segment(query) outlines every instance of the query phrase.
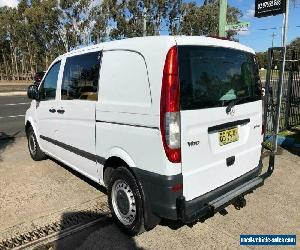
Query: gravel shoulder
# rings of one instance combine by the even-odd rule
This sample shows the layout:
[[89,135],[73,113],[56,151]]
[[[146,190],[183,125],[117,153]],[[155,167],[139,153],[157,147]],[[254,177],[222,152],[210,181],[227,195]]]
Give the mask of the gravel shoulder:
[[[202,223],[198,223],[191,228],[187,226],[183,226],[175,230],[170,228],[170,224],[159,225],[153,230],[132,238],[122,233],[109,218],[103,220],[103,223],[51,244],[54,249],[132,249],[136,248],[145,249],[235,249],[239,248],[239,234],[297,234],[297,243],[299,247],[300,223],[300,187],[299,183],[300,177],[300,157],[283,149],[281,154],[276,157],[276,168],[272,177],[266,181],[265,185],[246,197],[247,206],[240,210],[236,210],[230,205],[225,216],[218,214]],[[32,161],[27,150],[26,138],[17,138],[14,140],[0,141],[0,241],[19,233],[23,233],[62,218],[66,215],[78,211],[84,211],[93,206],[106,204],[106,197],[104,190],[86,179],[52,160],[37,162]]]
[[29,85],[33,83],[31,82],[1,82],[0,80],[0,95],[1,93],[16,92],[26,92]]
[[59,220],[65,212],[69,212],[80,211],[91,206],[98,201],[106,202],[106,195],[97,189],[100,187],[90,185],[87,179],[82,177],[80,178],[76,175],[68,168],[58,164],[50,159],[39,162],[34,162],[30,157],[27,149],[26,138],[22,137],[11,140],[0,141],[0,225],[0,240],[14,235],[18,233],[22,233],[42,225],[45,225],[53,221]]

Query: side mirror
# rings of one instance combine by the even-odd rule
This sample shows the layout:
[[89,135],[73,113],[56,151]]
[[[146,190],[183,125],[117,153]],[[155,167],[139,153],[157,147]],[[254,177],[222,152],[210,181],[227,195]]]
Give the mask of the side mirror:
[[30,85],[28,88],[27,93],[28,98],[34,100],[39,100],[39,96],[38,85],[32,84],[34,85]]

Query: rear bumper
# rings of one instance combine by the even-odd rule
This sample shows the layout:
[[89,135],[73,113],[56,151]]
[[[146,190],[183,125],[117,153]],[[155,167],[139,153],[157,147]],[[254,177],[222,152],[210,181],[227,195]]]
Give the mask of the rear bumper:
[[214,190],[196,198],[190,201],[185,201],[185,198],[182,196],[177,199],[177,212],[178,218],[185,223],[191,223],[196,220],[203,217],[209,216],[219,211],[239,198],[251,192],[255,189],[263,185],[265,181],[260,177],[258,177],[259,172],[259,166],[253,170],[242,176]]
[[264,183],[262,178],[258,177],[262,168],[261,162],[256,168],[228,183],[218,188],[196,198],[190,201],[186,201],[181,191],[176,192],[172,192],[172,186],[182,182],[182,175],[170,176],[164,176],[137,169],[133,169],[142,187],[145,198],[145,204],[147,211],[152,213],[156,216],[173,220],[180,220],[185,223],[189,223],[218,211],[225,207],[236,199],[243,196],[248,193],[249,193]]

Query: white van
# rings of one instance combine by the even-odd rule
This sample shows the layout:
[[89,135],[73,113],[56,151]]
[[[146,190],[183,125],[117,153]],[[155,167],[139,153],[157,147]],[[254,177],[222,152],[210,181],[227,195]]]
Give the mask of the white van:
[[59,57],[54,61],[45,75],[39,87],[33,85],[29,87],[28,96],[33,100],[26,114],[25,123],[31,157],[35,160],[42,160],[48,155],[60,161],[96,182],[107,187],[108,201],[113,216],[124,229],[134,234],[153,228],[163,218],[190,223],[219,211],[230,203],[242,208],[245,204],[244,195],[263,184],[263,179],[259,176],[262,166],[261,159],[262,127],[262,101],[259,83],[258,68],[253,50],[236,42],[207,37],[161,36],[157,37],[134,38],[104,43],[72,51]]

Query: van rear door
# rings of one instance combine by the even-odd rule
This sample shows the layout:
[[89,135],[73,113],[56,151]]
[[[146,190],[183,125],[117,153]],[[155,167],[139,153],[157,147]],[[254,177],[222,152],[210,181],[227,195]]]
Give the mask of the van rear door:
[[183,180],[183,194],[188,201],[217,188],[237,178],[258,166],[261,153],[262,131],[262,104],[259,86],[258,68],[253,54],[243,51],[228,48],[204,46],[178,46],[180,89],[180,102],[182,170]]

